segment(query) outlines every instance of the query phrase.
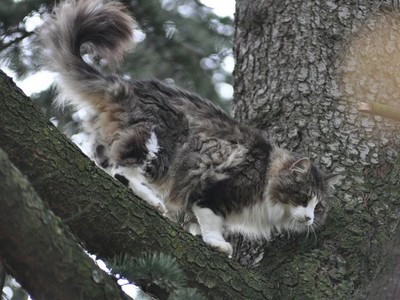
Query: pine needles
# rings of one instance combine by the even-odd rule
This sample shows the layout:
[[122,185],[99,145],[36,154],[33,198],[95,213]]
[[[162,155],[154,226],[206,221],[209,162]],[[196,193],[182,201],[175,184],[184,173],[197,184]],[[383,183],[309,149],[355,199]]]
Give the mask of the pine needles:
[[145,253],[137,258],[125,254],[117,256],[109,263],[111,273],[119,278],[123,278],[140,286],[145,293],[153,295],[159,299],[172,300],[185,300],[189,299],[198,300],[204,300],[207,298],[197,293],[196,289],[187,288],[185,276],[176,259],[168,255],[161,253]]

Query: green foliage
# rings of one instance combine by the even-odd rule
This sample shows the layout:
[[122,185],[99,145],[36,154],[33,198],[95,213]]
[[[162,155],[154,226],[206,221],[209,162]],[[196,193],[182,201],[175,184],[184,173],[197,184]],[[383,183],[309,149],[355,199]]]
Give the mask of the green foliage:
[[161,253],[145,253],[139,257],[135,258],[125,254],[115,257],[109,264],[109,266],[113,275],[120,276],[140,286],[144,292],[156,295],[159,298],[171,300],[182,300],[186,299],[203,300],[205,298],[197,293],[195,289],[186,288],[185,277],[176,259],[168,255]]
[[184,276],[175,258],[173,258],[162,253],[147,253],[138,258],[134,258],[127,255],[123,255],[115,259],[112,264],[112,272],[114,275],[119,274],[131,282],[141,281],[141,282],[145,281],[149,284],[153,283],[159,286],[169,292],[171,292],[178,287],[184,285]]

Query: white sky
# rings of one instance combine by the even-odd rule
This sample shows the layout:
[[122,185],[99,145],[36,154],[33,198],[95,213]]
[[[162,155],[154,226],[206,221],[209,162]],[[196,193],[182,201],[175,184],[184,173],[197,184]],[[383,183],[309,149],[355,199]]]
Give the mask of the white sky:
[[216,14],[222,17],[231,16],[233,19],[233,17],[235,10],[235,0],[201,0],[202,3],[209,7],[213,8],[215,14]]

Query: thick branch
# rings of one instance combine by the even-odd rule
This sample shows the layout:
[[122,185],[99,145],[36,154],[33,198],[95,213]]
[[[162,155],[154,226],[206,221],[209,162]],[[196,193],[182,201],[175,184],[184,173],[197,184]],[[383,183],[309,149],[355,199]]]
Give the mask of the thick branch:
[[0,74],[0,143],[9,156],[11,161],[28,177],[32,185],[43,200],[47,201],[52,210],[60,217],[67,218],[73,233],[81,239],[89,251],[97,253],[103,257],[109,257],[115,254],[126,252],[134,255],[146,251],[158,251],[173,255],[177,258],[186,274],[190,286],[198,288],[201,292],[213,299],[268,299],[267,283],[235,262],[206,246],[201,240],[190,235],[177,225],[163,218],[143,201],[133,197],[132,193],[99,169],[54,127],[46,122],[41,114],[29,99],[16,90],[15,85],[4,73]]
[[20,172],[12,165],[4,151],[0,149],[0,207],[0,256],[3,263],[11,273],[35,299],[124,299],[128,298],[122,291],[116,282],[96,265],[84,252],[73,237],[54,214],[46,208],[34,190]]

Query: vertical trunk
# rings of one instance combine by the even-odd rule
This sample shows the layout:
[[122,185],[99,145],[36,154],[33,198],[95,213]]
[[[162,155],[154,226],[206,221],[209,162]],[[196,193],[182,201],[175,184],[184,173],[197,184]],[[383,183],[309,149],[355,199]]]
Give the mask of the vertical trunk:
[[[382,78],[382,73],[363,71],[363,67],[370,64],[364,57],[378,58],[387,54],[378,52],[367,53],[374,48],[372,35],[374,22],[363,27],[367,19],[381,17],[386,9],[376,16],[372,14],[380,10],[378,1],[256,1],[237,0],[235,54],[237,63],[234,74],[235,86],[235,115],[237,119],[266,130],[272,139],[280,145],[310,157],[327,170],[342,175],[342,180],[332,199],[330,216],[325,227],[315,238],[295,237],[278,240],[267,246],[264,258],[258,270],[268,278],[274,278],[276,282],[276,297],[288,297],[339,298],[359,294],[363,295],[380,262],[380,248],[390,240],[398,221],[399,205],[399,175],[400,123],[357,112],[358,101],[388,102],[398,99],[399,87],[384,91],[392,94],[383,98],[384,92],[373,92],[372,83],[390,81],[396,78]],[[382,59],[378,65],[389,64],[390,60]],[[365,45],[358,40],[371,41]],[[363,80],[372,84],[362,86]]]
[[386,246],[384,254],[385,261],[380,271],[372,285],[370,292],[368,294],[368,299],[400,299],[400,226],[398,226],[396,230],[395,235],[393,241]]

